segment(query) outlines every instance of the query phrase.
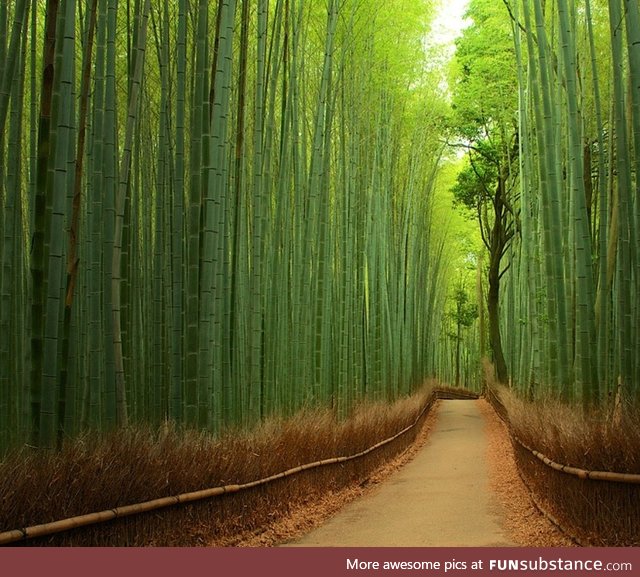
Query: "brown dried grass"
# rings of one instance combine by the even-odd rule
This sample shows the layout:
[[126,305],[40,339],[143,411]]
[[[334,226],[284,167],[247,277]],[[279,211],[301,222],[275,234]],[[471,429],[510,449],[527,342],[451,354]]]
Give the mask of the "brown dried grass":
[[[592,411],[586,415],[580,407],[573,407],[552,398],[539,399],[535,403],[525,401],[504,387],[494,387],[500,404],[504,407],[512,433],[530,448],[538,451],[557,463],[591,471],[604,471],[624,473],[640,473],[640,412],[629,407],[614,418],[610,411]],[[540,503],[563,527],[581,543],[597,546],[640,546],[640,485],[605,481],[585,480],[550,468],[517,443],[513,443],[518,466],[525,481]]]
[[489,465],[490,484],[500,503],[505,526],[514,542],[519,546],[530,547],[566,547],[575,545],[560,530],[537,509],[519,473],[512,444],[506,424],[502,421],[488,403],[480,402],[478,406],[485,419],[488,439],[487,450],[487,458]]
[[[47,454],[24,451],[11,455],[0,464],[0,532],[221,485],[249,482],[307,463],[338,456],[355,454],[396,433],[414,422],[431,396],[431,385],[426,385],[419,393],[394,403],[361,403],[347,419],[340,420],[331,411],[307,410],[289,419],[271,419],[249,434],[228,434],[216,439],[203,433],[177,430],[168,425],[158,430],[139,427],[118,431],[103,438],[93,435],[86,435],[71,442],[59,453]],[[259,532],[302,502],[349,485],[363,483],[381,465],[412,443],[418,431],[417,427],[398,439],[360,459],[341,464],[323,467],[253,489],[199,502],[120,519],[27,542],[28,545],[137,546],[159,545],[168,546],[206,545],[214,539],[232,541],[235,534]]]
[[291,506],[286,514],[276,519],[266,527],[261,527],[258,531],[239,533],[228,538],[214,539],[210,545],[215,546],[258,547],[280,546],[293,543],[315,528],[320,526],[347,504],[372,492],[391,475],[412,460],[426,443],[437,418],[437,408],[440,401],[436,399],[418,428],[417,435],[413,442],[377,468],[361,482],[348,484],[340,488],[318,493]]

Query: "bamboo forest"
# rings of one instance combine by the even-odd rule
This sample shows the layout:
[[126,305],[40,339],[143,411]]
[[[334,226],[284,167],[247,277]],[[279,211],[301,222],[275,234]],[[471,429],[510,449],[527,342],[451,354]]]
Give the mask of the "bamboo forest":
[[[264,455],[273,450],[256,440],[272,424],[302,418],[301,446],[324,445],[310,424],[314,411],[328,411],[335,430],[347,427],[341,446],[281,463],[283,469],[363,450],[420,418],[407,400],[437,389],[486,398],[509,415],[514,431],[518,413],[532,417],[552,402],[577,420],[613,434],[637,418],[640,377],[640,6],[637,0],[467,0],[455,31],[445,0],[2,0],[0,12],[0,478],[22,463],[47,462],[66,452],[90,453],[125,434],[148,436],[151,453],[169,436],[197,435],[200,459],[207,460],[203,443],[213,443],[224,461],[247,438],[246,454]],[[67,507],[42,520],[0,508],[0,531],[165,496],[132,493],[79,512]],[[533,445],[563,464],[638,476],[640,462],[614,458],[590,465]],[[165,489],[169,494],[253,480],[248,472],[241,480],[222,473]],[[363,405],[388,416],[360,441],[357,426]],[[530,446],[566,417],[544,415],[532,427]],[[639,520],[626,544],[638,544]],[[520,469],[535,466],[516,454]],[[285,437],[278,451],[292,451]],[[275,465],[255,476],[278,473]],[[5,479],[2,492],[18,482]]]

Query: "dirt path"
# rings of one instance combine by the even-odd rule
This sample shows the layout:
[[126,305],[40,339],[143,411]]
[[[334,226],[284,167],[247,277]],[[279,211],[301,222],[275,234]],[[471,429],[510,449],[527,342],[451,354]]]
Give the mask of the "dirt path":
[[457,400],[440,402],[437,421],[426,445],[410,463],[391,476],[374,491],[348,505],[326,523],[288,546],[511,546],[515,545],[501,525],[501,506],[490,489],[486,458],[487,440],[484,420],[477,401]]

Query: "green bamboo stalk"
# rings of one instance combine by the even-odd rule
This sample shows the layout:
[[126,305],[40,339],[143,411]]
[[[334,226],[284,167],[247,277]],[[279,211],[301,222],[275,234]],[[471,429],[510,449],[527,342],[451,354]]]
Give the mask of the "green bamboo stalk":
[[51,190],[48,182],[49,150],[55,150],[52,134],[51,120],[54,85],[54,62],[56,47],[56,29],[58,9],[58,0],[48,0],[45,24],[45,41],[43,47],[43,65],[37,144],[37,158],[34,207],[33,240],[30,268],[33,291],[31,310],[31,422],[32,445],[38,446],[40,441],[40,421],[43,386],[45,312],[46,278],[45,268],[48,258],[46,247],[48,226],[47,193]]
[[246,164],[244,160],[245,146],[246,89],[249,16],[248,0],[243,0],[242,4],[240,28],[236,118],[234,150],[232,166],[234,196],[229,199],[232,215],[231,220],[232,224],[231,292],[230,296],[231,308],[231,367],[235,389],[240,393],[242,422],[247,427],[252,419],[251,408],[252,386],[250,370],[251,363],[249,346],[251,342],[249,306],[248,302],[249,290],[250,246],[248,224],[248,215],[251,202],[245,182]]
[[612,49],[614,109],[614,120],[616,155],[616,164],[618,181],[617,192],[617,241],[616,270],[617,288],[616,301],[617,325],[617,366],[619,382],[625,387],[630,386],[632,379],[632,357],[633,351],[632,340],[631,285],[631,258],[630,219],[632,212],[630,194],[632,178],[631,167],[625,160],[629,149],[629,138],[626,117],[625,78],[623,50],[623,32],[619,25],[623,18],[620,2],[616,0],[609,0],[610,33]]
[[155,186],[153,235],[152,283],[153,299],[152,319],[155,326],[152,357],[152,391],[154,399],[151,415],[154,422],[161,422],[169,416],[165,406],[169,401],[167,373],[172,374],[171,363],[173,357],[169,355],[170,362],[166,362],[168,350],[166,340],[172,329],[173,316],[165,314],[165,309],[171,306],[171,295],[170,291],[172,256],[171,230],[168,225],[171,212],[170,192],[171,176],[171,154],[169,149],[170,137],[169,127],[171,118],[169,71],[169,50],[170,46],[168,8],[165,2],[163,16],[156,17],[154,10],[150,14],[156,49],[160,82],[159,118],[158,123]]
[[195,426],[198,421],[198,371],[200,304],[199,294],[200,290],[200,235],[202,150],[204,134],[203,111],[206,93],[205,80],[207,65],[206,59],[207,9],[208,4],[206,0],[200,0],[198,6],[195,45],[194,84],[191,111],[190,130],[190,174],[187,221],[187,256],[185,330],[185,393],[184,417],[186,425]]
[[[632,291],[637,295],[640,288],[640,220],[640,169],[640,8],[637,3],[630,0],[625,0],[624,9],[626,28],[629,76],[629,91],[631,95],[631,120],[633,135],[633,164],[635,171],[635,201],[633,205],[633,213],[629,217],[629,225],[632,247],[633,284]],[[637,299],[632,304],[631,336],[633,340],[631,347],[632,370],[631,383],[635,393],[638,389],[640,381],[640,311],[640,304]]]
[[93,0],[88,8],[87,23],[87,29],[85,33],[80,94],[80,106],[78,122],[77,140],[75,150],[75,165],[73,175],[73,191],[72,206],[69,230],[66,269],[66,288],[62,334],[62,363],[60,379],[60,385],[61,391],[58,412],[65,419],[60,423],[59,438],[65,429],[74,428],[76,424],[73,412],[66,407],[67,397],[66,391],[69,380],[76,381],[70,374],[70,359],[72,311],[78,277],[80,241],[80,221],[82,209],[82,193],[84,169],[84,162],[86,154],[85,146],[88,116],[90,82],[91,78],[93,45],[97,20],[97,0]]
[[[37,66],[38,58],[37,35],[38,10],[31,10],[29,42],[29,123],[29,170],[32,177],[29,181],[28,192],[26,196],[28,204],[28,219],[25,225],[25,238],[31,238],[35,248],[36,213],[35,208],[38,195],[38,182],[37,177],[39,132],[40,128],[38,103],[41,95],[37,87],[37,81],[38,71]],[[28,307],[24,324],[30,328],[23,333],[23,341],[25,345],[25,364],[20,386],[23,396],[23,402],[21,408],[21,416],[20,439],[34,439],[36,435],[33,430],[33,383],[31,379],[33,375],[31,354],[31,342],[33,322],[32,311],[33,301],[25,299],[25,311]],[[33,295],[33,287],[31,277],[31,260],[25,259],[25,264],[28,268],[29,274],[25,275],[22,287],[24,294]]]
[[571,184],[571,197],[574,204],[574,230],[576,277],[576,359],[575,382],[587,407],[598,403],[599,393],[596,366],[592,360],[596,351],[595,342],[595,291],[593,285],[591,236],[588,221],[585,185],[584,180],[582,122],[578,104],[576,51],[574,33],[569,13],[570,7],[565,0],[558,0],[558,10],[560,33],[562,40],[563,64],[567,97],[569,131],[569,177]]
[[102,277],[103,336],[105,340],[104,363],[104,376],[100,381],[103,417],[102,428],[109,429],[116,427],[116,375],[113,291],[114,287],[113,274],[107,272],[113,265],[116,215],[116,199],[118,195],[117,168],[118,151],[117,86],[117,0],[107,0],[105,25],[106,29],[105,46],[105,88],[103,124],[103,182],[103,210],[102,235],[103,251],[102,260],[105,273]]
[[55,126],[54,144],[49,150],[52,162],[50,180],[51,192],[47,191],[47,211],[51,211],[48,221],[49,234],[47,282],[43,351],[42,391],[40,408],[39,447],[50,449],[55,447],[59,424],[64,419],[57,412],[60,389],[60,349],[62,342],[62,316],[64,304],[64,270],[66,262],[64,243],[67,218],[67,195],[69,177],[68,170],[73,163],[69,156],[69,141],[72,137],[73,111],[72,103],[74,74],[75,48],[74,22],[75,16],[75,2],[70,1],[65,4],[63,12],[58,13],[54,84],[52,103],[52,122]]
[[[266,334],[278,336],[261,341],[262,367],[262,414],[269,414],[285,410],[283,391],[276,369],[287,364],[277,357],[284,348],[276,344],[286,342],[287,316],[278,314],[278,310],[290,310],[290,304],[285,304],[290,285],[286,278],[286,270],[283,266],[290,248],[289,242],[282,240],[285,233],[291,231],[291,225],[283,221],[289,210],[289,196],[286,177],[290,174],[290,150],[284,145],[290,134],[285,120],[287,116],[287,89],[283,88],[282,96],[278,102],[278,86],[282,81],[286,87],[285,39],[287,32],[284,27],[285,0],[276,0],[270,28],[263,28],[268,25],[261,10],[259,14],[260,23],[258,41],[265,44],[265,56],[263,85],[264,99],[262,115],[263,143],[254,145],[257,154],[257,146],[261,146],[260,193],[262,197],[257,206],[262,210],[261,255],[263,325],[260,329]],[[272,190],[278,200],[276,207],[270,207],[265,201]],[[260,6],[267,11],[266,15],[268,21],[268,2]],[[252,331],[255,340],[252,349],[255,350],[257,332]],[[276,135],[278,119],[280,126],[280,134]],[[257,75],[262,67],[257,66]],[[256,119],[260,115],[256,110]]]
[[[264,376],[263,372],[264,362],[263,339],[264,307],[263,259],[264,255],[265,203],[265,190],[267,182],[265,178],[265,111],[266,99],[265,95],[267,76],[267,29],[269,5],[267,0],[259,0],[257,19],[257,45],[253,147],[254,151],[253,164],[253,183],[251,199],[251,211],[252,217],[250,259],[250,293],[249,297],[250,317],[250,342],[249,355],[250,363],[249,384],[251,404],[250,412],[261,420],[265,415],[266,396],[270,394],[264,388]],[[246,4],[248,10],[248,0],[243,1],[243,16]]]
[[[8,115],[9,103],[13,85],[16,76],[15,71],[19,60],[19,56],[22,34],[26,32],[25,23],[28,17],[29,4],[28,0],[16,0],[13,13],[14,17],[11,29],[11,34],[6,51],[2,56],[2,64],[0,70],[0,136],[5,133],[6,120]],[[6,11],[7,5],[3,3],[4,16],[0,20],[5,28],[6,22]],[[6,29],[2,35],[3,40],[2,44],[4,49],[6,34]]]
[[[537,35],[537,52],[533,42],[529,1],[525,0],[524,5],[525,25],[528,32],[528,47],[531,70],[538,69],[540,82],[535,84],[534,105],[538,143],[539,172],[543,214],[545,269],[548,280],[547,293],[547,316],[550,327],[548,352],[550,375],[550,382],[559,387],[560,391],[568,394],[568,363],[567,320],[564,279],[560,217],[560,186],[558,172],[560,161],[558,157],[559,152],[555,132],[555,116],[552,105],[551,91],[552,87],[549,77],[549,50],[543,13],[539,0],[534,0],[534,7]],[[538,59],[536,63],[535,58],[536,51]]]
[[[223,366],[230,354],[226,348],[231,346],[233,335],[225,332],[224,311],[225,298],[232,296],[225,289],[229,280],[225,274],[229,253],[233,257],[238,246],[227,246],[230,223],[226,218],[231,201],[228,196],[230,151],[228,143],[231,121],[230,114],[232,83],[232,51],[234,39],[235,0],[221,0],[218,8],[221,12],[213,85],[213,100],[211,114],[211,132],[209,147],[207,186],[205,191],[200,293],[201,297],[200,326],[200,390],[204,397],[200,406],[200,420],[216,427],[220,427],[222,413],[221,400],[222,396]],[[241,386],[232,373],[233,387]]]
[[2,260],[0,276],[0,326],[7,327],[7,335],[0,343],[0,459],[6,449],[15,445],[20,439],[19,432],[22,428],[20,407],[24,403],[20,377],[22,373],[20,359],[24,358],[24,346],[25,320],[21,303],[21,284],[24,273],[24,266],[22,208],[22,193],[23,179],[19,169],[22,165],[22,149],[25,73],[27,38],[27,21],[25,17],[23,38],[15,71],[17,79],[13,82],[11,97],[13,103],[9,113],[9,124],[7,144],[6,185],[2,208],[3,224],[2,229],[3,241],[0,253]]
[[306,247],[305,218],[311,218],[304,210],[306,190],[305,181],[307,163],[305,157],[306,143],[305,132],[302,128],[304,120],[303,113],[305,108],[303,99],[304,73],[304,62],[300,55],[306,42],[306,29],[303,25],[304,17],[304,4],[300,1],[296,7],[295,1],[291,0],[292,39],[290,76],[292,153],[293,175],[292,179],[294,224],[292,266],[293,273],[292,294],[292,335],[294,340],[291,379],[298,385],[292,395],[292,409],[307,401],[307,385],[311,375],[310,356],[307,352],[309,340],[310,323],[306,321],[306,313],[304,295],[308,289],[307,262],[304,257]]
[[100,425],[101,419],[101,388],[105,376],[104,371],[105,347],[102,299],[103,273],[102,255],[103,241],[102,229],[103,225],[104,183],[103,177],[105,85],[107,0],[99,0],[97,6],[95,71],[93,97],[93,105],[90,140],[91,144],[91,173],[87,185],[87,229],[86,233],[87,255],[87,283],[88,329],[89,340],[87,346],[88,362],[80,423],[81,428]]
[[[185,300],[183,296],[185,272],[184,258],[185,253],[185,141],[186,93],[186,75],[187,19],[186,0],[179,0],[178,7],[176,41],[176,70],[175,167],[171,201],[172,209],[171,235],[172,273],[172,316],[171,353],[172,357],[171,392],[169,415],[174,421],[181,422],[184,399],[183,379],[184,371],[184,344],[183,340]],[[169,27],[169,18],[167,14],[166,19]]]
[[[523,290],[524,304],[519,314],[521,318],[527,318],[522,337],[519,382],[525,391],[532,391],[539,376],[539,365],[540,343],[536,294],[539,281],[536,264],[538,259],[535,226],[535,200],[530,193],[534,185],[533,152],[530,147],[530,129],[528,119],[527,78],[525,73],[520,30],[514,20],[512,27],[518,75],[519,101],[519,129],[521,197],[521,241],[519,257],[520,286],[525,285],[528,290]],[[515,20],[519,19],[520,7],[516,2],[515,11]]]
[[602,114],[602,109],[594,34],[590,0],[586,0],[585,7],[585,17],[588,31],[590,56],[592,72],[597,134],[598,152],[598,280],[595,307],[597,338],[598,379],[601,387],[607,386],[611,383],[608,370],[609,348],[608,343],[610,307],[609,302],[609,288],[607,280],[607,233],[609,220],[608,215],[608,208],[605,149],[605,132]]
[[8,40],[8,32],[7,34],[9,16],[8,11],[8,3],[2,3],[0,6],[0,32],[1,36],[0,45],[0,79],[2,79],[4,74]]
[[309,165],[308,190],[308,214],[306,220],[304,263],[309,263],[307,295],[309,305],[313,304],[314,309],[309,308],[310,318],[306,315],[312,328],[309,345],[312,362],[313,398],[320,398],[323,387],[327,384],[326,367],[323,361],[329,353],[326,349],[327,328],[325,316],[325,289],[327,269],[328,223],[328,212],[329,202],[326,185],[328,178],[326,170],[328,161],[327,150],[330,144],[331,94],[330,90],[333,67],[334,42],[338,20],[338,2],[331,1],[328,9],[322,73],[314,121],[311,161]]
[[128,113],[118,180],[118,185],[115,209],[115,226],[113,244],[113,253],[111,274],[112,290],[113,338],[115,365],[115,371],[116,421],[119,426],[125,426],[128,420],[121,332],[120,302],[121,280],[122,230],[124,222],[125,202],[131,166],[131,159],[133,135],[138,115],[140,94],[144,68],[147,30],[150,7],[150,0],[145,0],[140,17],[140,28],[135,49],[135,64],[128,106]]

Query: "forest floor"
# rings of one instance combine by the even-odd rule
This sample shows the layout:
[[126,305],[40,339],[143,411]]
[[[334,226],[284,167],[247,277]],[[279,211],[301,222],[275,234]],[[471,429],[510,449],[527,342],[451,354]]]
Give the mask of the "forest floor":
[[434,407],[417,442],[407,451],[371,478],[367,484],[327,495],[322,501],[308,503],[260,534],[246,537],[232,544],[238,546],[410,546],[417,547],[440,546],[571,546],[571,542],[536,510],[518,474],[506,428],[485,400],[443,400]]

